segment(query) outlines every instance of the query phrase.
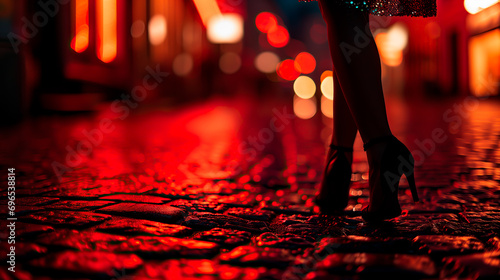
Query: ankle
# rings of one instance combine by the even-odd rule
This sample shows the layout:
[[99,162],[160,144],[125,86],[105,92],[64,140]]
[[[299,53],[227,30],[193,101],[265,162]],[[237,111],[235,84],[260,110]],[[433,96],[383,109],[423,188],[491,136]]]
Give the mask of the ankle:
[[381,146],[377,144],[382,144],[386,143],[394,138],[396,138],[391,134],[386,134],[386,135],[375,137],[370,138],[368,141],[364,142],[363,147],[365,151],[366,151],[372,147],[377,146]]
[[352,145],[350,146],[347,145],[347,146],[338,145],[334,144],[330,144],[329,146],[330,150],[335,150],[343,152],[353,152],[353,147]]

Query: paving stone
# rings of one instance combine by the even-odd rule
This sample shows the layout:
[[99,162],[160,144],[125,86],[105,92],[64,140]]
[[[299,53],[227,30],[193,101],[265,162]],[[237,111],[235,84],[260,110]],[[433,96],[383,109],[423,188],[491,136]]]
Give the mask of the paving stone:
[[194,259],[176,259],[174,260],[169,260],[159,263],[149,263],[135,273],[132,277],[137,280],[148,279],[166,280],[175,279],[193,279],[216,280],[220,279],[231,280],[245,279],[246,280],[271,279],[281,279],[281,271],[277,269],[270,269],[262,267],[257,268],[247,267],[238,267],[225,264],[219,264],[213,260],[205,259],[198,260]]
[[100,199],[103,200],[110,200],[124,202],[135,202],[142,203],[159,204],[163,204],[168,202],[172,200],[171,199],[163,197],[155,196],[140,194],[112,194],[114,195],[109,195],[101,196]]
[[234,207],[229,209],[225,212],[225,214],[247,219],[251,220],[270,221],[275,215],[275,213],[271,211],[247,208],[238,208]]
[[[284,234],[282,233],[292,234],[314,239],[320,235],[327,234],[332,234],[332,232],[327,232],[323,231],[328,227],[328,224],[314,215],[312,216],[305,216],[300,214],[292,215],[288,215],[280,214],[274,221],[270,226],[275,232]],[[344,235],[343,233],[339,233],[339,235]]]
[[161,197],[174,200],[183,199],[191,199],[193,200],[198,199],[203,195],[196,193],[186,193],[182,188],[178,188],[172,189],[174,188],[165,187],[159,186],[161,187],[153,187],[153,189],[146,192],[144,194],[148,195]]
[[200,232],[194,235],[192,239],[207,241],[216,243],[225,248],[230,248],[242,245],[249,242],[251,238],[251,232],[230,229],[214,228],[207,231]]
[[[50,226],[37,224],[32,224],[16,221],[15,227],[16,235],[16,239],[25,240],[31,240],[35,237],[39,235],[44,233],[53,232],[54,228]],[[7,231],[2,231],[0,234],[0,238],[4,238],[3,237],[7,238]],[[7,226],[2,221],[2,223],[1,223],[3,229]],[[6,235],[1,235],[4,234]]]
[[435,213],[458,213],[462,211],[462,209],[460,205],[450,203],[446,204],[442,203],[436,205],[435,203],[414,203],[416,204],[411,204],[405,205],[404,209],[408,210],[409,215],[410,214]]
[[34,258],[38,257],[47,253],[47,248],[44,247],[31,242],[21,242],[20,243],[18,239],[15,244],[9,244],[5,242],[0,243],[0,248],[2,253],[0,256],[0,260],[4,263],[9,260],[10,256],[6,256],[11,252],[11,246],[15,246],[15,258],[16,262],[19,261],[23,261]]
[[239,246],[229,252],[220,254],[220,261],[224,263],[228,263],[232,265],[243,266],[261,266],[279,268],[285,268],[293,261],[295,257],[291,254],[289,250],[277,248],[262,247],[246,246]]
[[13,273],[7,269],[9,268],[5,266],[0,267],[0,279],[7,280],[32,280],[30,279],[44,280],[46,280],[40,277],[35,278],[30,272],[26,271],[22,265],[20,265],[16,264],[15,271],[14,273]]
[[130,253],[135,253],[144,258],[156,258],[160,259],[185,257],[190,258],[205,258],[212,257],[219,252],[219,247],[216,243],[204,241],[187,239],[182,239],[171,237],[146,237],[141,236],[128,239],[126,242],[122,242],[113,246],[113,252]]
[[111,201],[92,201],[72,200],[62,200],[64,201],[59,201],[45,207],[45,209],[63,210],[74,211],[76,210],[81,211],[89,211],[97,209],[108,205],[115,204],[115,202]]
[[263,222],[259,221],[251,221],[237,217],[232,216],[223,214],[210,213],[206,212],[201,212],[199,213],[194,213],[185,218],[185,224],[190,227],[194,228],[203,229],[209,229],[218,227],[225,228],[247,231],[254,233],[260,233],[269,230],[267,224]]
[[0,208],[0,214],[1,220],[5,220],[6,218],[15,217],[21,217],[35,212],[44,210],[43,206],[17,206],[15,207],[14,216],[11,215],[11,211],[8,210],[7,206]]
[[55,231],[41,236],[37,239],[37,243],[43,244],[44,246],[51,247],[55,247],[55,249],[71,249],[81,251],[103,251],[112,252],[115,245],[127,241],[128,238],[123,236],[90,231],[81,231],[69,229],[58,229]]
[[153,221],[137,219],[115,217],[110,220],[105,222],[97,227],[98,230],[104,232],[114,234],[129,236],[147,235],[160,236],[186,236],[192,232],[191,228],[179,225],[162,223]]
[[257,246],[266,247],[281,248],[285,249],[294,250],[306,248],[314,246],[315,239],[305,236],[294,234],[276,234],[268,232],[262,234],[255,238],[255,243]]
[[397,222],[377,227],[370,234],[378,237],[391,236],[395,234],[398,236],[413,238],[419,235],[436,235],[450,233],[448,234],[453,234],[457,227],[460,227],[460,222],[456,214],[448,213],[423,213],[421,214],[408,214],[397,219]]
[[96,210],[97,212],[115,215],[149,220],[168,223],[171,222],[176,222],[182,219],[185,211],[179,208],[169,206],[161,205],[148,204],[130,203],[120,203],[113,205],[109,206]]
[[145,188],[134,184],[114,183],[106,185],[98,182],[91,181],[86,173],[82,175],[82,176],[70,182],[63,183],[57,186],[56,190],[45,195],[49,197],[57,197],[66,200],[68,199],[73,200],[98,200],[101,196],[117,194],[140,194],[151,188]]
[[[15,201],[15,205],[18,206],[41,206],[51,204],[59,200],[59,198],[47,197],[41,197],[32,196],[28,197],[24,197],[16,198]],[[1,204],[3,205],[7,205],[8,200],[1,200]],[[16,195],[17,193],[17,188],[16,190]]]
[[487,242],[488,248],[489,249],[493,251],[500,251],[500,238],[495,236],[496,237],[493,237],[489,238]]
[[443,259],[444,267],[440,274],[440,278],[453,279],[497,279],[500,275],[500,252],[489,252],[459,256],[447,257]]
[[471,236],[460,236],[438,235],[425,235],[421,236],[417,236],[413,241],[417,247],[418,246],[421,251],[431,255],[442,256],[448,255],[465,254],[479,252],[483,251],[484,247],[483,243],[476,238]]
[[319,255],[326,255],[334,253],[352,253],[356,252],[377,253],[410,253],[413,249],[411,240],[404,238],[377,238],[349,235],[351,236],[335,237],[326,237],[321,240],[315,249],[315,253]]
[[228,209],[227,205],[218,203],[208,202],[197,200],[190,200],[180,199],[174,201],[170,203],[168,203],[168,205],[180,208],[190,212],[205,212],[218,213],[222,213]]
[[98,224],[110,219],[112,216],[107,215],[89,212],[78,212],[57,210],[55,211],[41,211],[18,218],[22,221],[30,223],[36,223],[47,224],[55,226],[66,227],[79,228],[83,228]]
[[261,203],[261,209],[266,210],[272,211],[279,214],[287,214],[291,215],[291,214],[312,215],[313,213],[310,207],[309,207],[301,205],[266,205],[262,205]]
[[257,201],[255,199],[256,195],[247,191],[242,192],[230,195],[207,195],[202,197],[201,200],[204,201],[213,203],[224,204],[228,207],[253,207],[257,205]]
[[116,271],[133,271],[141,266],[143,262],[137,255],[131,254],[118,254],[103,252],[84,252],[64,251],[51,254],[39,259],[31,261],[30,264],[35,270],[41,273],[67,278],[80,277],[89,277],[95,279],[109,279],[116,276]]
[[89,231],[81,232],[74,230],[59,230],[41,238],[36,242],[50,246],[61,248],[72,249],[80,251],[96,251],[120,253],[133,253],[146,258],[170,258],[181,257],[200,258],[214,256],[219,250],[219,246],[215,243],[203,241],[170,237],[145,236],[129,237]]
[[[427,256],[410,255],[400,254],[382,254],[360,253],[348,253],[346,254],[331,254],[316,264],[316,269],[320,271],[323,270],[335,275],[356,275],[360,277],[368,277],[376,279],[390,278],[388,279],[418,278],[431,277],[436,275],[437,271],[435,263]],[[314,271],[307,275],[307,279],[317,279]]]
[[55,188],[53,192],[44,193],[45,196],[59,198],[63,200],[95,200],[99,198],[100,194],[97,193],[92,190],[72,189],[67,189]]

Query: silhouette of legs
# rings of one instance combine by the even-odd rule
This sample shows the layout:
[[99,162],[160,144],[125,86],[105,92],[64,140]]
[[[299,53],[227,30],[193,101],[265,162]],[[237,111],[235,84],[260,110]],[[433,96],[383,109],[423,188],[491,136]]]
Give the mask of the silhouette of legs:
[[332,144],[337,146],[346,147],[352,147],[357,133],[357,129],[356,124],[352,116],[346,101],[339,82],[335,71],[334,70],[333,78],[334,82],[333,121],[333,127]]
[[381,65],[377,47],[372,34],[369,30],[369,23],[368,14],[355,9],[347,9],[336,6],[335,1],[325,0],[319,0],[324,20],[327,24],[331,54],[337,78],[346,102],[335,102],[335,109],[343,117],[335,118],[334,131],[334,141],[344,141],[341,135],[345,134],[351,136],[353,131],[349,125],[350,119],[345,117],[346,110],[344,105],[348,105],[349,110],[362,138],[365,143],[373,139],[391,134],[387,118],[381,80]]

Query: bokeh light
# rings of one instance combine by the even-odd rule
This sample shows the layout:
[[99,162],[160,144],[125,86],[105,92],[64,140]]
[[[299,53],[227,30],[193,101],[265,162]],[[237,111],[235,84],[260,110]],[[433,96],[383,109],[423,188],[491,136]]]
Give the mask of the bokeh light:
[[430,38],[435,39],[439,38],[441,34],[441,28],[438,23],[434,22],[428,22],[430,23],[426,24],[425,29],[426,33],[428,34]]
[[333,71],[331,70],[327,70],[323,72],[320,79],[321,79],[321,83],[326,77],[330,76],[333,76]]
[[306,76],[299,76],[295,81],[293,85],[294,91],[296,95],[304,99],[308,99],[313,97],[315,95],[316,89],[316,85],[315,83],[310,77]]
[[221,71],[227,74],[232,74],[238,71],[241,67],[242,61],[241,63],[241,58],[238,54],[230,52],[224,54],[220,57],[219,64]]
[[313,24],[310,30],[310,36],[313,42],[317,44],[323,44],[327,42],[328,36],[327,31],[327,27],[323,24],[315,23],[317,24]]
[[300,76],[300,67],[294,60],[290,59],[286,59],[278,65],[277,72],[278,75],[283,79],[290,81],[292,81],[296,79]]
[[238,14],[221,14],[213,17],[209,20],[207,28],[207,36],[209,41],[213,43],[219,44],[230,43],[236,43],[242,40],[244,32],[243,24],[244,25],[242,16]]
[[333,100],[329,99],[324,96],[322,96],[321,99],[321,110],[324,116],[328,117],[329,118],[333,118]]
[[194,62],[192,56],[188,53],[184,53],[177,55],[173,61],[172,69],[175,74],[179,76],[185,76],[189,74],[192,71]]
[[307,52],[301,52],[296,56],[295,61],[300,65],[300,69],[303,74],[309,74],[313,72],[315,70],[316,66],[316,60],[313,55]]
[[261,52],[255,59],[255,66],[260,72],[267,73],[271,73],[275,72],[279,63],[280,63],[278,55],[272,52]]
[[303,119],[308,119],[313,118],[317,111],[316,99],[314,98],[304,99],[297,96],[294,96],[293,106],[294,112],[294,113],[298,118]]
[[285,27],[281,26],[275,26],[271,28],[267,34],[267,38],[269,43],[274,47],[279,48],[281,48],[287,45],[290,39],[289,33],[288,31]]
[[388,43],[391,44],[391,48],[393,48],[398,50],[402,50],[407,47],[408,41],[408,31],[405,26],[401,23],[397,23],[393,25],[392,25],[387,34]]
[[137,38],[143,35],[145,31],[145,24],[143,21],[139,20],[136,20],[131,26],[130,32],[132,37],[135,38]]
[[481,11],[482,10],[494,5],[498,2],[500,2],[499,0],[464,0],[464,6],[467,12],[471,14],[475,14]]
[[376,43],[379,49],[381,59],[384,64],[388,66],[394,67],[398,66],[402,63],[403,59],[403,51],[406,47],[408,43],[408,31],[406,27],[401,23],[397,23],[393,25],[386,31],[381,32],[376,35],[375,38]]
[[320,88],[321,88],[322,95],[326,98],[330,100],[333,100],[334,88],[334,82],[333,77],[334,76],[331,75],[327,76],[323,79],[322,80]]
[[390,43],[389,38],[387,33],[382,32],[376,35],[375,40],[379,49],[380,55],[382,61],[385,65],[394,67],[399,66],[402,62],[403,58],[403,54],[402,50],[395,48],[393,44]]
[[150,20],[148,26],[149,40],[152,45],[158,45],[162,44],[165,40],[167,36],[167,22],[165,16],[161,15],[154,15]]
[[269,12],[263,12],[259,14],[258,14],[255,21],[257,29],[262,32],[264,33],[268,33],[271,28],[277,26],[278,22],[276,16],[273,14]]

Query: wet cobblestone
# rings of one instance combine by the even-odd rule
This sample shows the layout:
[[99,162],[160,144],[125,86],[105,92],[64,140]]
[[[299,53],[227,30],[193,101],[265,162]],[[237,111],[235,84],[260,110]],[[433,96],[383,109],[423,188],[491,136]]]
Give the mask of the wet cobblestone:
[[[437,120],[433,124],[418,118],[424,111],[412,107],[406,118],[390,117],[395,131],[415,154],[424,155],[422,164],[417,166],[416,175],[422,202],[413,205],[406,181],[401,181],[400,200],[404,212],[401,217],[378,225],[367,224],[360,218],[361,210],[368,202],[367,166],[359,137],[355,145],[351,195],[346,215],[342,217],[320,216],[312,200],[320,183],[327,137],[332,128],[318,120],[294,120],[261,149],[254,147],[255,155],[241,151],[240,144],[257,135],[270,116],[262,111],[256,116],[247,107],[261,104],[248,102],[243,105],[214,101],[174,112],[148,111],[115,124],[116,128],[74,166],[69,167],[67,147],[84,140],[81,129],[91,130],[106,112],[31,120],[17,127],[2,130],[0,167],[16,167],[16,274],[7,271],[6,258],[8,233],[0,231],[1,251],[0,279],[118,279],[122,280],[171,279],[375,279],[382,277],[393,279],[496,279],[500,274],[500,103],[490,100],[481,103],[463,119],[460,129]],[[436,127],[446,130],[447,142],[434,144],[434,152],[426,153],[430,146],[417,145]],[[6,228],[7,206],[6,187],[0,187],[1,227]],[[68,165],[61,178],[54,173],[53,162]],[[439,116],[449,107],[436,106],[424,113]]]

